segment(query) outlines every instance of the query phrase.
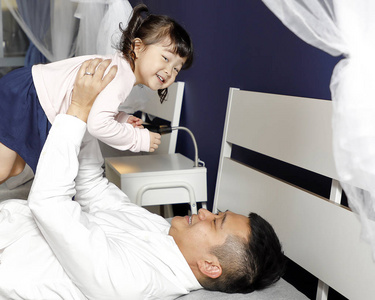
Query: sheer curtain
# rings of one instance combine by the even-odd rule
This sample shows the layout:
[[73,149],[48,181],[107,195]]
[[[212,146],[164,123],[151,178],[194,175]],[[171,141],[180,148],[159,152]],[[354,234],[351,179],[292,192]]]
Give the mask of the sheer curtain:
[[362,237],[371,244],[373,256],[375,260],[375,231],[374,222],[368,220],[375,220],[375,57],[375,0],[288,0],[262,0],[271,11],[293,32],[306,42],[334,56],[343,55],[344,57],[336,66],[332,75],[330,86],[333,104],[333,144],[335,161],[341,184],[348,197],[350,207],[359,214],[362,224]]
[[73,55],[75,35],[78,27],[78,23],[74,16],[74,12],[76,8],[77,4],[66,0],[4,0],[4,2],[28,37],[41,53],[46,57],[48,61],[54,61],[66,58]]
[[123,23],[125,28],[132,11],[129,1],[125,0],[3,0],[12,14],[33,44],[50,62],[55,61],[74,56],[90,54],[110,54],[115,51],[113,46],[119,42],[121,35],[119,28],[119,23]]

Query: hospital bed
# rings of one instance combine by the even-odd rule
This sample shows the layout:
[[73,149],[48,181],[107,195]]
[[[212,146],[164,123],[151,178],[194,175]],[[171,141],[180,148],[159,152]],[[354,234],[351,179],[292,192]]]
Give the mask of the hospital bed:
[[[316,299],[331,299],[328,290],[333,289],[343,296],[351,300],[375,299],[375,264],[371,254],[370,246],[361,240],[361,229],[358,216],[340,202],[343,197],[335,168],[332,150],[332,134],[331,125],[332,105],[330,101],[253,92],[230,88],[214,202],[214,212],[228,210],[246,215],[251,211],[259,214],[272,224],[282,243],[285,255],[292,261],[317,278]],[[179,299],[268,299],[308,299],[303,294],[282,278],[274,285],[264,290],[246,295],[236,294],[230,295],[202,290],[193,292]],[[328,188],[322,190],[319,183],[318,188],[314,186],[317,176],[324,182],[328,182]],[[294,177],[286,173],[296,173]]]

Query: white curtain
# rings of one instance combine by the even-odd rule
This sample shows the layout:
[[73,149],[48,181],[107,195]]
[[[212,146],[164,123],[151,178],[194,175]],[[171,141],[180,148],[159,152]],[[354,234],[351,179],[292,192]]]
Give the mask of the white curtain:
[[375,231],[374,222],[368,220],[375,220],[375,57],[375,0],[262,0],[271,11],[293,32],[306,42],[334,56],[343,55],[343,59],[337,64],[332,75],[330,86],[333,104],[333,120],[334,156],[341,184],[348,197],[350,207],[359,214],[362,224],[362,237],[371,244],[373,256],[375,260]]
[[77,4],[66,0],[52,0],[48,1],[44,0],[3,0],[8,8],[28,37],[44,56],[50,61],[54,61],[66,58],[72,56],[74,51],[73,46],[76,34],[78,23],[74,17],[74,12],[76,8]]
[[74,56],[90,54],[110,54],[115,51],[112,45],[117,45],[121,36],[119,29],[120,21],[125,27],[133,9],[127,0],[4,0],[6,5],[31,41],[46,58],[51,62]]

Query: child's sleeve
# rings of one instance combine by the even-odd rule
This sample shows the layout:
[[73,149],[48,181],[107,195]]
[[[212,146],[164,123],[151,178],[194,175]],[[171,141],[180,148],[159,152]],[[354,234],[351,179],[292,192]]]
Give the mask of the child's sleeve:
[[118,107],[127,97],[134,86],[127,84],[123,74],[121,77],[121,71],[119,67],[119,73],[116,77],[98,96],[90,112],[87,123],[87,127],[90,134],[110,146],[120,150],[129,150],[133,152],[149,151],[150,147],[150,135],[147,129],[134,128],[130,123],[122,123],[117,120]]
[[116,115],[116,118],[115,119],[120,123],[126,123],[130,116],[130,115],[125,112],[121,111]]

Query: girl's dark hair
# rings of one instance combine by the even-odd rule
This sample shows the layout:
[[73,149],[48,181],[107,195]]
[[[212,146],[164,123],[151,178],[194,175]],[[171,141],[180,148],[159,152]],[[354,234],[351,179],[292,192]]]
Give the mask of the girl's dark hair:
[[[123,29],[120,23],[120,29],[122,33],[122,37],[120,42],[119,49],[130,64],[134,72],[136,55],[134,51],[134,42],[135,38],[141,39],[144,45],[147,46],[161,42],[166,39],[169,39],[175,53],[181,57],[186,59],[182,69],[187,69],[192,65],[193,59],[193,45],[189,35],[182,26],[181,26],[173,19],[167,16],[150,14],[147,6],[143,4],[140,4],[134,7],[133,12],[126,29]],[[158,92],[161,102],[163,102],[167,95],[167,89],[158,90]]]

